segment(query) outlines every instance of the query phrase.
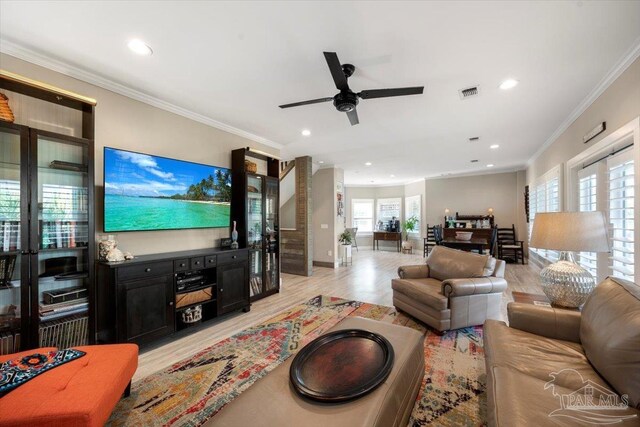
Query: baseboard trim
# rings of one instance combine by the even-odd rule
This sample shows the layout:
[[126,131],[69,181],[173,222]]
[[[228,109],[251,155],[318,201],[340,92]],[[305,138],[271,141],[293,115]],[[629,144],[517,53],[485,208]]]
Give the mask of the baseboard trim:
[[329,268],[335,269],[336,267],[336,263],[319,261],[313,261],[313,266]]

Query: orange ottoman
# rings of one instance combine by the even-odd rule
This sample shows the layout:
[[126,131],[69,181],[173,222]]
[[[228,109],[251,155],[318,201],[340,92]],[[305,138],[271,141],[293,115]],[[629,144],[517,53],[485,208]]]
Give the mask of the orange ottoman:
[[[73,348],[86,352],[85,356],[52,369],[36,377],[0,398],[0,427],[11,426],[104,426],[116,404],[128,388],[129,383],[137,368],[138,348],[135,344],[117,344],[115,345],[81,346]],[[55,348],[40,348],[24,352],[0,356],[0,363],[9,360],[34,353],[55,350]]]

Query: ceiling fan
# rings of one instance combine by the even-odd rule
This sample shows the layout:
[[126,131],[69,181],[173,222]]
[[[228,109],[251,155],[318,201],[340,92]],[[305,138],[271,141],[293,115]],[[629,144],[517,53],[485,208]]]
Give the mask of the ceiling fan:
[[352,126],[359,123],[356,107],[360,99],[367,99],[388,97],[423,94],[424,86],[388,89],[384,89],[364,90],[358,93],[353,92],[348,85],[347,79],[352,76],[355,70],[355,66],[351,64],[341,64],[335,52],[323,52],[337,89],[341,91],[334,96],[287,104],[278,106],[281,108],[287,108],[332,101],[335,107],[338,111],[346,113]]

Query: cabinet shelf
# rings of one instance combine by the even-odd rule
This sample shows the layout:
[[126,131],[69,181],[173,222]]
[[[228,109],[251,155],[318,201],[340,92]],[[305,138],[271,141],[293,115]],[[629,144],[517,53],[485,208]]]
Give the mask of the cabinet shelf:
[[39,252],[50,253],[61,251],[87,250],[89,248],[86,246],[77,246],[75,247],[69,247],[51,248],[47,248],[39,249]]
[[218,285],[216,283],[208,284],[198,287],[194,288],[191,288],[187,290],[176,291],[176,295],[179,295],[193,292],[213,287],[214,288],[218,287],[217,286]]
[[217,302],[217,301],[216,297],[211,299],[191,304],[178,308],[176,308],[176,313],[178,313],[187,309],[192,308],[199,305],[204,305],[212,303]]

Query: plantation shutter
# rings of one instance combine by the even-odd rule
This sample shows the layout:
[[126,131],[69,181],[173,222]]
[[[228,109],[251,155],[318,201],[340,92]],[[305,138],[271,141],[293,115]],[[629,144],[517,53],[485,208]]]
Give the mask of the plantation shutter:
[[633,153],[631,149],[607,159],[608,181],[608,200],[611,246],[610,267],[612,271],[611,275],[634,281],[634,245],[635,241],[634,218],[634,183],[635,179]]
[[[578,209],[581,212],[591,212],[597,210],[597,178],[598,164],[594,164],[578,171],[578,184],[579,188]],[[595,277],[598,277],[597,272],[597,253],[593,252],[580,252],[578,256],[578,263]]]

